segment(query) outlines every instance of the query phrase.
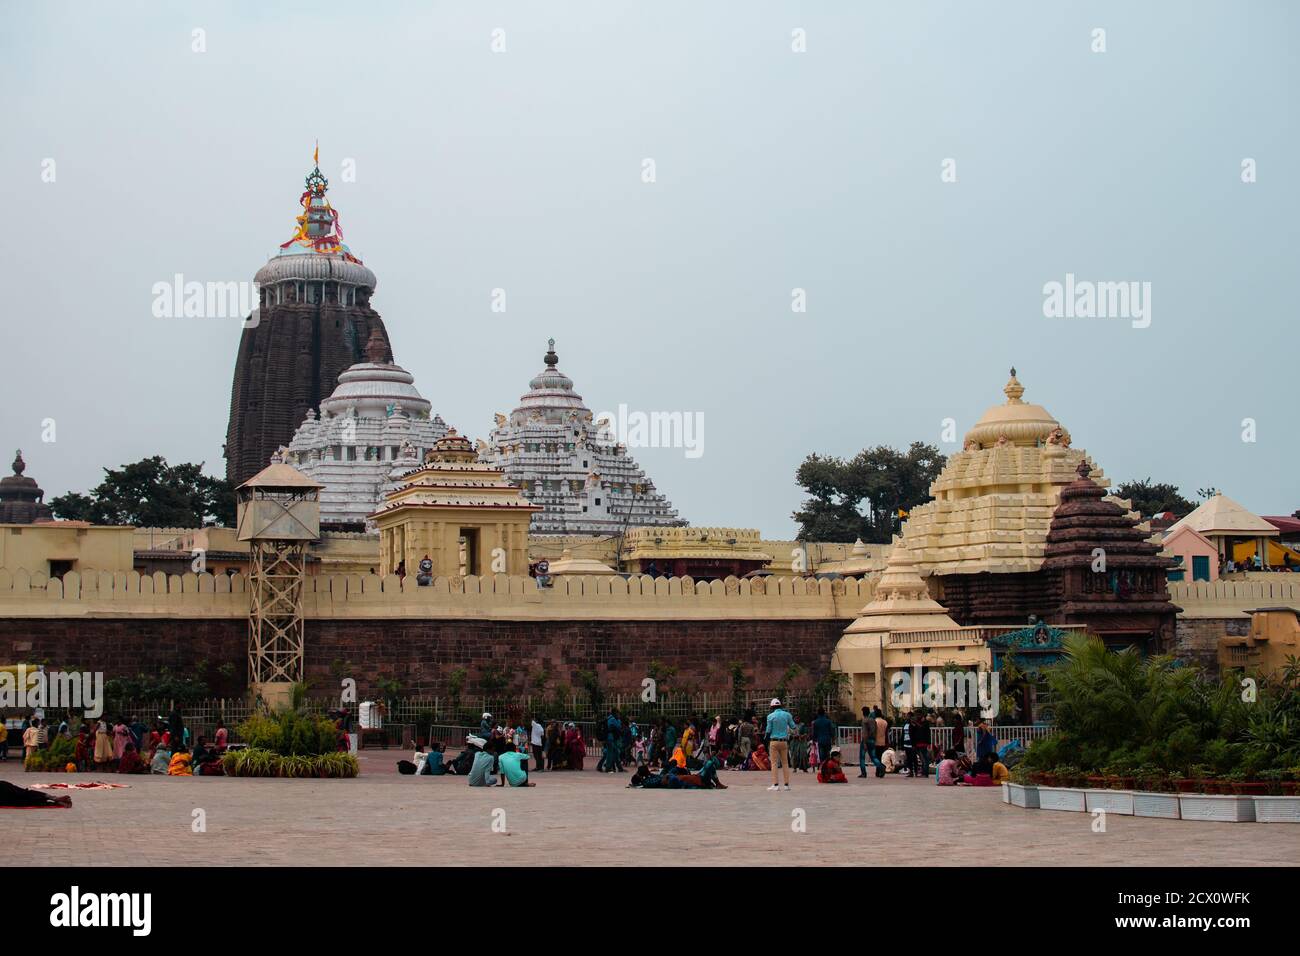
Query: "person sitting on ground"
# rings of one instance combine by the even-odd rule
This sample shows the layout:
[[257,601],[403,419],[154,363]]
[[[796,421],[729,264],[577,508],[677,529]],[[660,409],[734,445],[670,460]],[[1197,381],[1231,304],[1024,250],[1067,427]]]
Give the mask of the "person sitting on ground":
[[944,753],[943,759],[938,764],[936,782],[938,786],[956,786],[961,776],[960,764],[958,763],[956,751],[950,749]]
[[154,754],[150,761],[149,766],[150,772],[154,774],[167,775],[172,755],[172,751],[160,743],[160,745],[155,749]]
[[705,748],[705,757],[698,772],[704,789],[727,789],[726,785],[722,784],[718,777],[718,770],[722,767],[722,762],[713,746],[709,745]]
[[528,779],[527,763],[528,755],[517,751],[510,751],[500,755],[497,759],[498,768],[500,772],[500,783],[503,787],[507,784],[512,787],[533,787],[537,785]]
[[21,787],[4,780],[0,780],[0,808],[24,808],[71,807],[71,797],[66,795],[50,796],[40,792]]
[[898,747],[887,748],[882,756],[882,762],[885,766],[887,773],[901,773],[907,768],[908,762],[908,757],[905,749]]
[[473,761],[468,776],[468,785],[472,787],[492,787],[497,785],[498,778],[494,771],[497,758],[485,751],[481,750],[474,754]]
[[200,736],[194,749],[192,757],[192,767],[195,775],[223,775],[223,770],[220,759],[220,754],[210,746],[205,736]]
[[150,773],[150,767],[144,762],[133,744],[128,743],[124,749],[123,756],[119,762],[117,772],[124,774]]
[[993,786],[993,764],[996,758],[991,754],[985,754],[979,758],[972,767],[970,772],[964,776],[962,781],[965,785],[974,786]]
[[999,785],[1005,782],[1009,782],[1009,771],[1005,764],[996,756],[993,756],[991,769],[992,781],[995,785]]
[[448,773],[465,776],[469,774],[472,768],[476,755],[481,752],[486,740],[477,736],[471,735],[466,737],[466,745],[457,758],[446,765]]
[[848,783],[842,768],[841,753],[839,746],[832,746],[826,759],[819,765],[817,779],[819,783]]
[[755,745],[755,749],[751,752],[749,760],[749,769],[764,772],[771,771],[771,761],[766,746],[761,742]]
[[180,744],[173,753],[168,765],[167,776],[193,776],[192,757],[184,745]]
[[444,765],[445,746],[439,742],[433,742],[429,747],[418,772],[425,775],[444,775],[448,773],[448,767]]

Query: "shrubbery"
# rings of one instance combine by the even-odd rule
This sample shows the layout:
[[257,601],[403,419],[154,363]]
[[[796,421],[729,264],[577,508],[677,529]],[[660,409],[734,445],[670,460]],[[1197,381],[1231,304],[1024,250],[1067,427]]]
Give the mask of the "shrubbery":
[[1164,789],[1171,779],[1287,780],[1300,778],[1300,662],[1291,659],[1281,675],[1257,679],[1254,699],[1244,692],[1239,673],[1216,680],[1167,656],[1145,658],[1132,649],[1113,653],[1094,637],[1067,640],[1065,661],[1046,670],[1045,677],[1053,695],[1057,733],[1030,746],[1022,765],[1023,774],[1043,773],[1074,783],[1091,776],[1130,778],[1148,789]]
[[359,764],[355,756],[337,751],[319,755],[283,755],[260,749],[228,751],[222,758],[223,769],[227,776],[244,777],[355,778],[359,772]]
[[317,756],[336,752],[338,748],[338,731],[332,721],[312,715],[288,711],[275,715],[255,715],[238,726],[239,737],[250,749],[267,751],[282,756]]
[[272,715],[256,715],[241,723],[238,728],[239,737],[247,744],[247,749],[229,751],[222,758],[223,769],[228,776],[257,777],[356,777],[360,770],[356,757],[338,750],[339,733],[332,721],[313,715],[287,711]]
[[75,756],[75,740],[56,735],[50,742],[47,750],[38,750],[24,760],[24,770],[29,771],[65,772],[67,764],[74,762]]

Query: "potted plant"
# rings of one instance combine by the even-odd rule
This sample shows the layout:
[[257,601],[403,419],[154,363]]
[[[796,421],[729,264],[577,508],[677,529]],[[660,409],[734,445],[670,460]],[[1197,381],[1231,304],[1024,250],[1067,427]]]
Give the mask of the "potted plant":
[[1039,808],[1038,787],[1031,781],[1040,774],[1020,766],[1011,770],[1011,780],[1003,785],[1005,801],[1015,806],[1033,809]]

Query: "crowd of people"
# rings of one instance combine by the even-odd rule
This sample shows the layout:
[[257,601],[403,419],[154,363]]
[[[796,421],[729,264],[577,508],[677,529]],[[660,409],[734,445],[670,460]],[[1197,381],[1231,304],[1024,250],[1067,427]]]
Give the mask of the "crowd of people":
[[[151,724],[124,716],[82,722],[74,734],[68,719],[60,719],[56,726],[52,719],[32,713],[23,718],[21,733],[24,761],[36,754],[48,751],[56,741],[63,740],[73,744],[65,771],[134,774],[154,773],[173,776],[218,775],[222,773],[221,758],[227,747],[228,731],[223,722],[218,721],[213,741],[201,735],[194,741],[180,711],[175,708],[167,719],[160,717]],[[8,759],[7,739],[0,746],[0,759]]]
[[[630,788],[727,789],[720,777],[722,771],[771,773],[771,790],[790,789],[792,774],[813,773],[819,783],[848,783],[842,751],[837,742],[838,728],[823,709],[796,717],[774,697],[764,717],[749,709],[732,718],[692,716],[678,721],[662,715],[644,723],[612,706],[595,727],[601,753],[595,769],[603,773],[632,773]],[[941,785],[992,785],[1008,778],[1007,766],[998,759],[996,735],[985,720],[977,721],[968,744],[966,719],[960,711],[914,710],[894,729],[879,707],[863,709],[858,761],[860,778],[894,773],[917,779],[931,778]],[[578,724],[529,714],[500,723],[486,711],[457,758],[447,761],[445,744],[435,743],[398,765],[403,772],[439,776],[447,774],[465,776],[471,786],[533,786],[528,774],[584,769],[589,743]],[[951,725],[953,746],[941,749],[934,730]]]

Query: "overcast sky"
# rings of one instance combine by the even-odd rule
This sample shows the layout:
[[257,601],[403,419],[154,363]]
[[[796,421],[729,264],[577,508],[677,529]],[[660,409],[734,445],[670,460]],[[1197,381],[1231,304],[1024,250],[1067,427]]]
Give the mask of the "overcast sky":
[[[704,455],[657,448],[632,452],[691,524],[757,527],[770,537],[793,535],[797,465],[811,451],[847,456],[876,443],[940,442],[943,419],[955,418],[957,439],[996,401],[1014,363],[1029,400],[1046,406],[1114,480],[1148,477],[1178,483],[1186,495],[1212,484],[1257,513],[1286,514],[1299,507],[1296,383],[1298,4],[1283,2],[755,2],[598,2],[22,3],[6,0],[0,30],[0,269],[6,296],[0,462],[19,446],[48,497],[96,485],[102,469],[157,453],[220,473],[239,321],[153,317],[151,286],[178,273],[193,281],[247,280],[290,233],[315,139],[349,245],[379,277],[375,299],[399,361],[448,423],[477,439],[516,404],[554,336],[563,369],[591,407],[704,413]],[[1082,280],[1151,282],[1151,321],[1044,317],[1044,285],[1070,273]],[[491,312],[492,289],[506,289],[507,312]],[[807,313],[791,312],[794,288],[806,289]],[[1256,161],[1257,183],[1241,182],[1245,158]],[[955,159],[956,182],[941,181],[944,160]],[[55,442],[42,442],[43,420],[55,419]],[[654,159],[656,182],[643,182],[644,159]],[[1256,441],[1243,441],[1243,419],[1254,419]]]

